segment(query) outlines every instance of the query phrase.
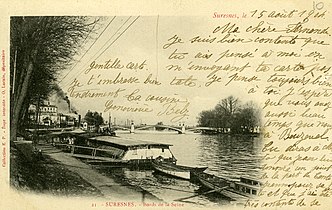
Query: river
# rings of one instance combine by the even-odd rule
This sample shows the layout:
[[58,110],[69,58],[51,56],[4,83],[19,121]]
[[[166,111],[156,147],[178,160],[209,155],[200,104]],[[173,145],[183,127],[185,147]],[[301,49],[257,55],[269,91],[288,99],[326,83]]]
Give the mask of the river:
[[[261,150],[262,142],[261,138],[244,136],[214,135],[204,135],[192,133],[180,134],[168,132],[145,132],[141,133],[130,134],[120,133],[116,135],[127,138],[149,141],[172,144],[170,148],[177,160],[177,164],[192,166],[209,166],[205,172],[219,176],[231,178],[238,178],[241,176],[250,176],[256,178],[260,176],[260,168]],[[140,187],[150,192],[159,198],[167,202],[172,202],[176,199],[191,196],[200,192],[200,187],[188,181],[165,176],[161,174],[154,173],[153,170],[132,170],[124,168],[103,170],[103,173],[112,176],[118,176],[126,182],[132,185]],[[226,204],[230,202],[216,194],[198,196],[185,201],[194,205],[217,206]]]

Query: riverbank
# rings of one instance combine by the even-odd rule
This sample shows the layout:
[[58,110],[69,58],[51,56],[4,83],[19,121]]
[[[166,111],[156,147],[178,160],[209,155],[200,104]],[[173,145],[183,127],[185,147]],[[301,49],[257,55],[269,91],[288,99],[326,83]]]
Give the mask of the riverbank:
[[13,188],[29,193],[46,194],[60,196],[94,196],[101,197],[102,193],[95,187],[86,181],[77,174],[72,172],[59,162],[53,159],[47,155],[43,155],[41,159],[29,161],[17,148],[11,147],[10,152],[10,183]]
[[11,147],[11,165],[10,182],[12,187],[27,192],[31,192],[41,194],[46,194],[60,196],[97,197],[115,200],[127,200],[140,202],[155,201],[160,201],[159,199],[142,189],[128,184],[118,182],[111,177],[105,176],[99,173],[89,165],[86,164],[67,154],[60,151],[48,144],[37,145],[37,149],[43,151],[41,156],[36,156],[29,162],[20,151],[16,147]]

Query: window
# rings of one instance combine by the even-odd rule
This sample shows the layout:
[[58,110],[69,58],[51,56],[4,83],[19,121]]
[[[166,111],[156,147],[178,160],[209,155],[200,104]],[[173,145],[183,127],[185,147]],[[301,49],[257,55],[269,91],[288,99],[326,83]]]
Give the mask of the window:
[[164,148],[162,148],[162,153],[164,153]]

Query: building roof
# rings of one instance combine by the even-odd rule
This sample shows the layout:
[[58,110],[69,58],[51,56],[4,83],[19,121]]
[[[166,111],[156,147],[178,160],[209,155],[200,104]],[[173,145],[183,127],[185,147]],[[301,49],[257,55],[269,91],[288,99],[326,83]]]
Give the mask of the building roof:
[[155,142],[149,141],[138,140],[128,139],[120,137],[106,136],[96,136],[98,137],[93,137],[88,139],[94,140],[107,142],[113,144],[127,147],[142,146],[147,146],[151,145],[158,146],[172,146],[171,144],[167,144]]

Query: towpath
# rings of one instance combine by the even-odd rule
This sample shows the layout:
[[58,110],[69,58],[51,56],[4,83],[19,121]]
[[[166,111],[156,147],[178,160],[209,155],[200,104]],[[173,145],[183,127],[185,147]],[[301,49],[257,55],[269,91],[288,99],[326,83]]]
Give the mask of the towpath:
[[116,182],[113,178],[103,175],[99,173],[91,166],[71,156],[70,154],[61,152],[55,148],[50,145],[39,145],[38,148],[42,150],[44,154],[48,155],[55,160],[61,163],[71,171],[79,174],[82,178],[101,191],[105,198],[110,199],[113,201],[125,201],[148,202],[155,202],[161,200],[152,195],[141,188]]

